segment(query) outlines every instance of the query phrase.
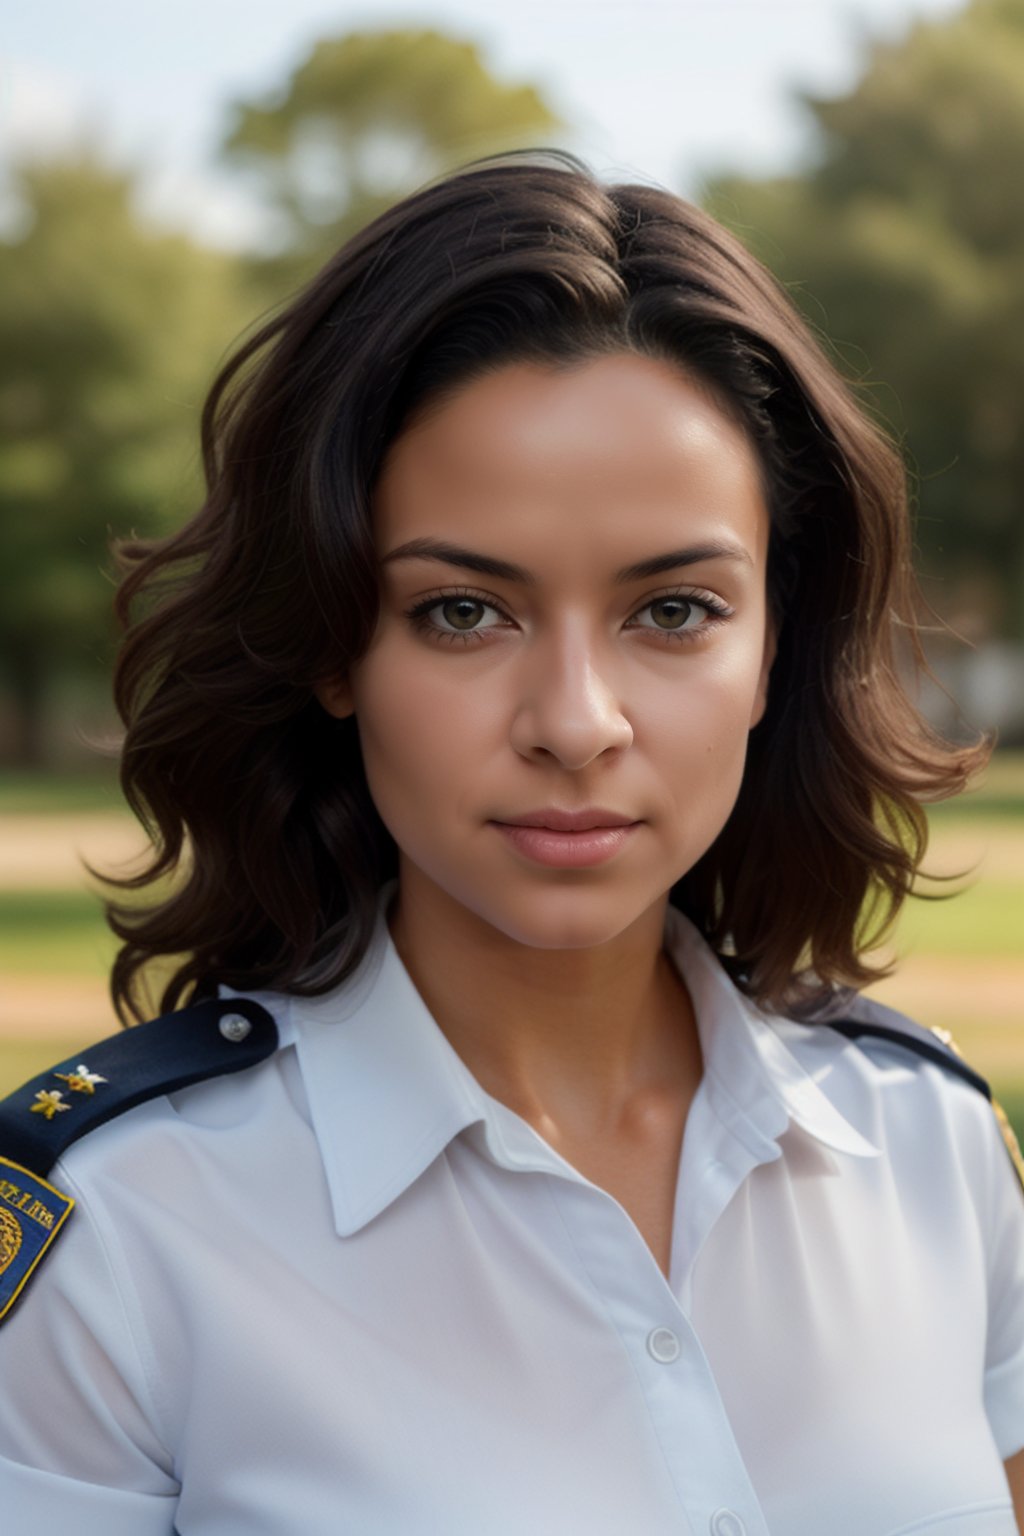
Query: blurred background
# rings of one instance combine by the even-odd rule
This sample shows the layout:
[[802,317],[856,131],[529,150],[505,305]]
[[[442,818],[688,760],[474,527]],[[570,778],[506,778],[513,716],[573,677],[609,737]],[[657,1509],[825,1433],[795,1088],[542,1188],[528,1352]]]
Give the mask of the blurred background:
[[909,469],[930,665],[936,675],[921,700],[932,721],[954,739],[997,728],[1001,747],[982,783],[966,798],[931,811],[930,874],[961,874],[953,901],[911,900],[888,952],[901,966],[873,992],[928,1023],[949,1028],[1024,1128],[1024,0],[519,0],[515,8],[468,0],[349,6],[324,0],[177,0],[174,8],[56,0],[6,13],[0,35],[0,1092],[116,1027],[105,987],[114,944],[80,859],[128,871],[144,843],[116,788],[117,722],[109,697],[114,636],[109,538],[171,530],[201,501],[197,424],[205,392],[231,344],[372,216],[434,175],[497,148],[556,144],[580,153],[604,180],[655,182],[711,209],[777,274],[869,409],[901,444]]

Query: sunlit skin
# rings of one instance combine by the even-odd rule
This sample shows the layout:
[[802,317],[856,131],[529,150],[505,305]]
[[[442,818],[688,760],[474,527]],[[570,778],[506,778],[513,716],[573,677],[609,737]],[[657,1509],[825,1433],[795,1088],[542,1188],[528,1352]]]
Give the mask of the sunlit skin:
[[[699,384],[668,363],[618,353],[563,370],[517,363],[469,384],[395,441],[374,490],[374,539],[381,562],[381,614],[371,647],[349,674],[317,690],[322,705],[339,717],[355,712],[370,791],[399,851],[399,889],[387,919],[398,953],[438,1024],[486,1090],[521,1114],[566,1155],[618,1157],[622,1182],[631,1151],[660,1145],[670,1166],[702,1068],[690,997],[661,945],[668,890],[714,841],[737,799],[750,730],[763,715],[774,648],[764,591],[769,525],[754,449]],[[491,822],[540,808],[610,807],[641,822],[613,860],[583,870],[540,866],[511,847]],[[537,577],[532,586],[425,558],[386,558],[406,542],[422,536],[518,564]],[[718,545],[693,564],[619,585],[615,571],[668,550]],[[417,628],[407,612],[428,597],[437,603]]]
[[1019,1531],[1024,1535],[1024,1449],[1009,1459],[1005,1464],[1008,1481],[1013,1501],[1014,1511]]

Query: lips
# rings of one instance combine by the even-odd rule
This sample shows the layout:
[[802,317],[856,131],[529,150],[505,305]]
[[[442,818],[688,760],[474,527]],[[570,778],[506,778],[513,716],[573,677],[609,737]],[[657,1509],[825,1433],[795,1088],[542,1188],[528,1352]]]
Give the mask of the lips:
[[558,832],[580,832],[598,828],[632,825],[638,819],[604,808],[593,808],[571,811],[549,808],[498,819],[501,825],[541,827]]

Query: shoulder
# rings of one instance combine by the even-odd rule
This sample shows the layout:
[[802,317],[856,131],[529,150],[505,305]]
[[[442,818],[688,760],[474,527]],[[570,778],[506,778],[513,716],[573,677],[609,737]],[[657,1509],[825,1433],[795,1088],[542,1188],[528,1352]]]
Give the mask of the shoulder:
[[[1024,1157],[1012,1126],[984,1076],[967,1061],[950,1031],[926,1025],[878,1001],[853,993],[838,993],[824,1005],[798,1018],[771,1020],[787,1044],[810,1071],[835,1078],[832,1091],[842,1093],[841,1078],[852,1079],[875,1098],[879,1116],[902,1119],[918,1135],[925,1129],[922,1119],[927,1115],[938,1134],[951,1120],[962,1135],[975,1133],[990,1141],[995,1132],[1003,1144],[1024,1196]],[[848,1080],[847,1093],[856,1092]]]
[[881,1042],[888,1046],[894,1045],[917,1059],[934,1063],[953,1076],[959,1078],[991,1101],[991,1090],[985,1078],[969,1065],[949,1031],[920,1023],[887,1005],[861,995],[839,995],[802,1021],[806,1024],[826,1027],[854,1041],[871,1055]]
[[277,1051],[278,1031],[272,1012],[252,998],[231,997],[211,1000],[122,1031],[87,1047],[34,1077],[0,1103],[0,1322],[10,1311],[71,1217],[75,1203],[57,1166],[71,1148],[102,1127],[145,1104],[188,1087],[255,1066]]

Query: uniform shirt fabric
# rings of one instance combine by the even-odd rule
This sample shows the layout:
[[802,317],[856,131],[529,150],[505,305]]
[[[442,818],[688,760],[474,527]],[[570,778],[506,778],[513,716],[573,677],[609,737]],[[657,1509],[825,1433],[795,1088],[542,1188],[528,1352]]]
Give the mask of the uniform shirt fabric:
[[347,983],[316,1000],[253,993],[277,1018],[281,1048],[263,1064],[141,1104],[72,1145],[50,1179],[79,1200],[67,1230],[0,1332],[0,1525],[11,1536],[70,1530],[82,1536],[236,1536],[685,1536],[1018,1536],[1002,1461],[1024,1447],[1024,1200],[988,1103],[963,1081],[900,1048],[770,1016],[743,999],[688,919],[668,907],[664,943],[692,993],[705,1066],[682,1142],[668,1280],[619,1202],[577,1172],[522,1118],[483,1091],[428,1012],[393,944],[384,919],[395,881],[381,888],[374,944]]

